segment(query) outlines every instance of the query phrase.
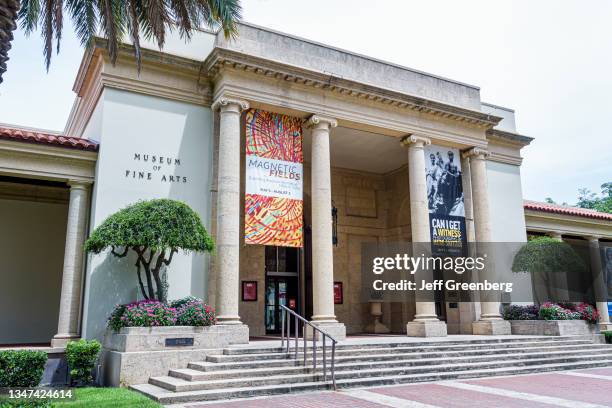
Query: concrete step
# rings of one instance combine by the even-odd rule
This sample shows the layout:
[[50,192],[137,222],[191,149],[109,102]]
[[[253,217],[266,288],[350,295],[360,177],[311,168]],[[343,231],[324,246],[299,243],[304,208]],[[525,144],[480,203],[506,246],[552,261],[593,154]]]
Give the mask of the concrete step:
[[[384,348],[367,348],[336,350],[336,356],[371,354],[403,354],[409,352],[422,352],[430,350],[458,351],[463,350],[495,350],[522,349],[534,347],[553,346],[557,347],[566,346],[580,346],[591,345],[592,341],[582,340],[567,340],[569,341],[557,342],[519,342],[511,344],[483,344],[471,345],[433,346],[422,346],[416,347],[408,345],[402,347]],[[292,348],[289,354],[294,355],[296,349]],[[327,346],[326,352],[331,354],[331,348]],[[298,349],[298,354],[303,352],[303,347]],[[306,354],[311,354],[311,348],[307,347],[308,353]],[[322,354],[322,350],[317,350],[317,354]]]
[[[470,352],[475,355],[480,354],[492,354],[506,352],[510,350],[515,353],[521,353],[537,347],[548,347],[551,352],[569,347],[576,348],[587,346],[591,347],[593,343],[585,343],[581,341],[569,341],[567,342],[555,342],[547,343],[539,342],[517,343],[510,345],[500,346],[496,344],[487,345],[487,347],[473,349],[472,347],[460,346],[438,347],[433,346],[423,347],[406,347],[390,349],[375,348],[371,349],[362,349],[352,352],[336,353],[336,361],[345,361],[349,360],[360,361],[376,358],[383,360],[392,360],[407,355],[414,355],[420,353],[435,353],[441,356],[446,355],[451,356],[455,353]],[[281,361],[277,365],[288,365],[285,360],[294,359],[295,353],[280,353],[232,355],[208,355],[205,361],[220,364],[225,364],[247,362],[251,364],[255,362],[273,360]],[[303,358],[303,351],[298,351],[298,360]],[[307,350],[307,359],[312,358],[312,352]],[[317,359],[322,359],[322,352],[317,352]],[[326,353],[328,357],[332,354],[329,348]],[[197,366],[189,368],[199,369]]]
[[[441,365],[434,371],[417,374],[401,375],[387,375],[376,377],[356,377],[337,380],[337,386],[341,388],[395,384],[428,381],[458,379],[521,374],[540,372],[612,366],[612,359],[601,359],[594,361],[555,363],[547,362],[540,364],[525,366],[516,366],[489,368],[478,367],[474,366],[454,371],[448,370]],[[174,392],[152,384],[142,384],[131,386],[131,389],[138,391],[163,404],[180,403],[260,396],[327,389],[331,387],[330,383],[306,381],[299,383],[287,383],[281,384],[225,388]]]
[[[542,338],[532,338],[516,340],[509,342],[500,342],[494,341],[473,343],[465,341],[461,342],[451,342],[443,341],[439,343],[430,342],[420,343],[412,343],[390,344],[382,345],[376,344],[360,345],[352,347],[341,347],[341,345],[336,346],[337,353],[358,353],[364,350],[388,350],[390,351],[398,349],[429,349],[433,348],[440,349],[460,349],[464,348],[477,349],[492,347],[505,348],[518,348],[527,345],[536,345],[544,343],[551,344],[581,344],[585,345],[589,344],[593,344],[592,339],[577,336],[558,338],[554,337]],[[245,356],[255,354],[274,354],[284,352],[288,350],[277,347],[272,348],[261,348],[249,349],[245,348],[233,349],[223,349],[223,355],[228,356]],[[298,351],[303,349],[303,341],[298,341]],[[295,352],[295,348],[292,343],[289,348],[289,353]],[[307,348],[312,349],[312,342],[307,342]],[[317,352],[322,351],[322,346],[317,346]],[[327,349],[331,350],[331,345],[327,344]]]
[[[244,368],[229,370],[214,370],[215,364],[207,371],[190,368],[169,370],[169,376],[179,378],[188,381],[199,381],[258,376],[287,375],[301,373],[312,373],[312,360],[307,360],[307,365],[303,367],[303,360],[299,360],[297,365],[280,367],[258,366],[254,368]],[[496,361],[510,359],[517,360],[553,358],[567,357],[571,358],[584,355],[599,356],[599,358],[612,358],[612,347],[602,346],[581,350],[574,349],[551,353],[544,348],[535,352],[516,354],[453,356],[451,360],[455,363],[464,362],[477,362]],[[349,370],[366,369],[381,367],[402,367],[441,364],[449,361],[449,357],[427,356],[410,356],[410,358],[388,361],[373,360],[364,362],[336,363],[335,368],[337,372]],[[317,372],[323,372],[322,363],[318,362]]]
[[[572,363],[599,361],[606,359],[612,359],[612,353],[603,356],[601,354],[591,355],[547,356],[543,358],[515,359],[511,357],[503,360],[496,359],[482,362],[462,361],[449,363],[445,360],[436,359],[429,361],[420,361],[416,364],[400,366],[387,366],[364,369],[355,369],[336,371],[336,380],[360,378],[365,377],[369,378],[389,376],[399,376],[452,371],[528,366],[534,365]],[[279,385],[291,383],[318,381],[324,381],[322,370],[315,373],[301,373],[278,375],[255,375],[247,370],[241,378],[226,378],[198,381],[189,381],[179,378],[169,376],[153,377],[148,382],[152,384],[176,392],[218,389],[222,388],[253,387],[267,385]],[[328,366],[328,377],[331,371]]]
[[[346,350],[355,350],[363,348],[384,348],[407,347],[434,346],[439,347],[461,345],[502,344],[520,342],[560,342],[578,340],[588,343],[592,343],[592,336],[517,336],[514,337],[490,339],[458,340],[436,339],[436,341],[417,341],[377,342],[373,340],[357,344],[338,343],[336,347],[337,351]],[[277,345],[271,346],[259,346],[251,344],[246,346],[241,345],[228,347],[223,349],[223,354],[227,355],[240,354],[275,353],[283,351],[283,349]],[[298,348],[302,348],[303,340],[301,337],[298,341]],[[290,341],[290,350],[294,350],[294,341]],[[317,341],[318,349],[322,349],[322,342]],[[308,346],[312,347],[312,341],[308,341]],[[328,348],[331,344],[327,342]]]

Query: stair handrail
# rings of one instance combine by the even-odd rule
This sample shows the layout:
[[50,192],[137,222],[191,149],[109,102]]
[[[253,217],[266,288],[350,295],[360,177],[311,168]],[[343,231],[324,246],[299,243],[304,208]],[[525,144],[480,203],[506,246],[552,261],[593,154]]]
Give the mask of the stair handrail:
[[323,366],[323,374],[324,382],[327,382],[327,367],[326,344],[326,338],[331,339],[331,379],[334,390],[336,390],[335,367],[335,353],[336,345],[338,341],[332,336],[324,330],[320,328],[284,305],[280,305],[281,309],[281,350],[286,348],[286,352],[289,353],[290,341],[290,332],[291,316],[295,316],[295,342],[294,359],[298,360],[298,340],[299,336],[298,323],[302,322],[304,365],[306,367],[307,357],[307,349],[306,326],[311,327],[313,331],[312,336],[312,360],[313,372],[316,376],[317,358],[316,360],[317,338],[316,332],[320,333],[322,338]]

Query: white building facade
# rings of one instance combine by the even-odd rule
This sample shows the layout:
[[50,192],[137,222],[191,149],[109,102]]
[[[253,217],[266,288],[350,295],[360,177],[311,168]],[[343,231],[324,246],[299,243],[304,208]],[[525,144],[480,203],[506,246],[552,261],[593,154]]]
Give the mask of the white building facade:
[[[509,325],[501,319],[499,302],[459,302],[449,298],[439,302],[394,302],[373,306],[359,297],[362,243],[430,242],[425,166],[428,145],[460,152],[467,241],[477,242],[525,242],[527,237],[520,178],[521,150],[533,140],[516,132],[513,110],[481,102],[479,88],[248,24],[240,24],[239,38],[229,42],[221,34],[201,31],[187,44],[171,38],[162,53],[151,46],[143,51],[142,69],[139,74],[128,43],[122,46],[116,65],[111,65],[102,39],[86,51],[74,85],[77,98],[63,136],[6,127],[0,139],[1,213],[10,233],[1,233],[15,274],[13,298],[0,297],[4,310],[44,311],[39,328],[22,327],[5,315],[1,324],[16,327],[0,339],[0,344],[35,344],[49,341],[58,348],[74,337],[101,338],[114,305],[138,300],[138,285],[131,257],[118,259],[109,253],[86,255],[82,250],[85,237],[111,214],[141,199],[170,198],[185,202],[199,214],[218,245],[215,254],[177,254],[167,272],[170,299],[191,295],[203,298],[216,307],[219,322],[256,337],[278,333],[277,309],[281,298],[301,314],[339,338],[355,333],[388,331],[416,336],[444,336],[448,334],[509,334]],[[300,249],[244,243],[245,147],[244,111],[256,109],[302,119],[304,132],[304,245]],[[26,242],[37,235],[47,237],[36,258],[21,253]],[[612,219],[603,219],[593,237],[607,243],[612,237]],[[255,284],[255,300],[242,298],[244,283]],[[36,295],[28,281],[44,282],[48,290]],[[30,294],[41,302],[37,306],[26,301]]]

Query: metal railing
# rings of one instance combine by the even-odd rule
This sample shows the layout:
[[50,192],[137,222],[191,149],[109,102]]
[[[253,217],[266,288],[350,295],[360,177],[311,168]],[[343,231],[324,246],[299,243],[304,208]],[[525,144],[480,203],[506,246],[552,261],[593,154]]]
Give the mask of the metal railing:
[[[322,341],[322,349],[323,379],[327,383],[327,365],[326,342],[327,337],[331,342],[331,379],[334,390],[337,389],[335,377],[335,352],[337,340],[320,328],[310,322],[284,305],[280,305],[281,309],[281,348],[285,350],[289,354],[291,341],[294,341],[294,359],[297,360],[299,352],[299,324],[302,323],[303,347],[303,362],[305,367],[307,363],[307,345],[306,326],[312,327],[312,365],[314,375],[317,375],[317,333],[320,333]],[[291,320],[292,315],[294,318],[294,336],[290,336]]]

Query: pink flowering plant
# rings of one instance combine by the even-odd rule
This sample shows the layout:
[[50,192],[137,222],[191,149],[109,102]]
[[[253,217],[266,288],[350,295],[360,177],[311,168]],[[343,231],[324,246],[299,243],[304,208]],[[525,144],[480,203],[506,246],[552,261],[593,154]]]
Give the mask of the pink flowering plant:
[[590,323],[597,323],[599,318],[599,313],[597,309],[591,305],[585,303],[581,303],[576,309],[577,312],[580,313],[582,319]]
[[214,309],[199,300],[195,300],[184,304],[177,309],[176,310],[177,325],[190,326],[210,326],[216,324],[216,318]]
[[176,324],[176,310],[164,303],[157,301],[145,300],[116,306],[108,320],[108,326],[115,331],[119,331],[123,327],[140,327],[171,326]]
[[171,326],[175,325],[182,326],[210,326],[216,324],[216,317],[214,309],[203,302],[202,300],[192,296],[189,296],[184,298],[173,301],[168,304],[157,301],[145,300],[122,305],[117,305],[111,314],[108,320],[108,327],[117,332],[123,327],[140,327]]

